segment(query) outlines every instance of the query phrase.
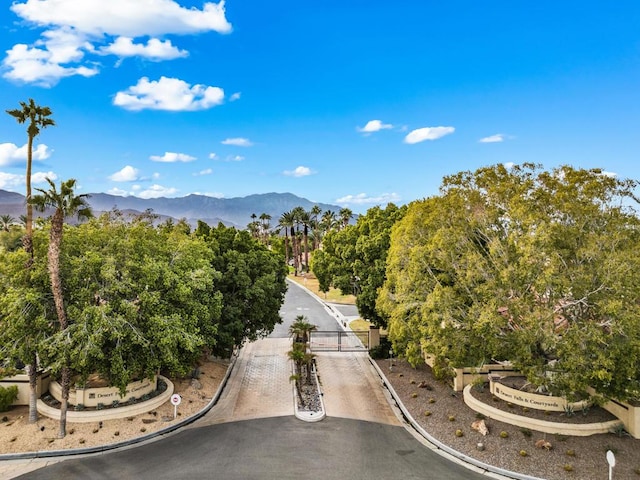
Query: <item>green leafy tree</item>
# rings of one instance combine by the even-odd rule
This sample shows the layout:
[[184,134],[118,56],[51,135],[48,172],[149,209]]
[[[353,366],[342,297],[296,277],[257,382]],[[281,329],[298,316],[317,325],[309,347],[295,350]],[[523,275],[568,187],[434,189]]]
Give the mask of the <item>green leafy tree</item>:
[[396,222],[401,219],[406,211],[406,207],[399,207],[389,203],[385,208],[375,207],[368,210],[365,215],[360,216],[355,225],[348,225],[338,231],[333,231],[326,236],[321,251],[315,252],[312,264],[315,274],[319,281],[321,290],[326,292],[332,284],[341,290],[343,294],[354,294],[360,315],[379,326],[386,327],[386,319],[378,310],[376,306],[378,291],[382,286],[385,278],[386,259],[389,248],[391,231]]
[[[219,275],[211,266],[212,254],[204,240],[187,234],[182,228],[155,228],[142,217],[129,223],[111,214],[104,214],[99,218],[78,227],[65,236],[65,258],[69,317],[75,320],[70,328],[72,366],[80,384],[92,373],[96,372],[124,393],[127,384],[145,376],[150,378],[159,371],[172,375],[186,375],[205,352],[213,350],[217,341],[216,325],[221,313],[221,296],[214,285]],[[50,355],[54,354],[64,339],[57,337],[51,341]]]
[[30,256],[23,248],[9,250],[0,249],[0,358],[10,360],[13,365],[27,365],[29,377],[29,423],[37,422],[37,380],[38,352],[41,351],[41,346],[51,335],[53,327],[50,314],[55,311],[51,301],[51,294],[44,255],[36,256],[33,266],[28,270],[23,267]]
[[637,365],[628,358],[637,358],[639,339],[637,320],[640,290],[638,286],[638,217],[630,208],[635,182],[613,178],[597,170],[574,169],[566,166],[548,172],[535,165],[527,164],[509,169],[499,165],[444,178],[440,196],[411,204],[405,216],[392,231],[386,279],[377,306],[389,316],[389,330],[395,349],[417,364],[425,353],[432,354],[445,373],[448,367],[473,366],[496,360],[511,360],[534,384],[570,398],[581,394],[591,385],[603,395],[624,399],[639,395]]
[[287,270],[280,255],[275,254],[259,242],[252,238],[249,233],[220,225],[212,230],[208,238],[208,243],[213,253],[212,267],[222,275],[216,284],[222,295],[223,308],[218,326],[219,341],[214,352],[221,355],[229,355],[233,348],[240,345],[247,340],[254,340],[271,332],[276,324],[281,323],[279,312],[286,290],[286,278]]

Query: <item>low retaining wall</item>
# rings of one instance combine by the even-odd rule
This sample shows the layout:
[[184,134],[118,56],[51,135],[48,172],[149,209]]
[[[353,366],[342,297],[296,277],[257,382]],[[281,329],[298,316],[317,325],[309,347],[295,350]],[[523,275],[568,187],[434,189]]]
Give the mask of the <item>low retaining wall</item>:
[[[114,401],[123,402],[133,398],[137,399],[156,390],[157,386],[157,377],[155,376],[151,380],[146,378],[128,384],[124,396],[120,396],[120,390],[116,387],[108,387],[74,388],[70,389],[68,401],[70,405],[82,405],[86,407],[96,407],[100,404],[107,406],[111,405]],[[52,380],[49,385],[49,391],[56,400],[62,401],[62,389],[60,384],[56,381]]]
[[[174,391],[174,385],[170,380],[162,376],[157,376],[167,384],[167,389],[160,394],[146,401],[142,401],[134,404],[115,408],[107,408],[98,410],[82,411],[76,411],[70,408],[67,412],[67,421],[75,423],[84,423],[121,418],[125,418],[148,412],[160,406],[169,400]],[[60,410],[49,406],[39,399],[37,403],[37,409],[40,414],[59,421],[60,415]]]
[[[640,438],[640,407],[633,406],[625,402],[614,400],[609,400],[601,407],[614,415],[623,422],[625,429],[633,438],[638,439]],[[587,390],[591,395],[595,395],[596,393],[594,389],[591,388]]]
[[[0,386],[7,388],[13,386],[18,386],[18,398],[11,404],[15,406],[24,405],[29,405],[30,390],[29,381],[29,377],[26,373],[0,379]],[[36,382],[36,396],[39,397],[48,390],[50,382],[50,373],[46,371],[38,374]]]
[[[485,382],[489,380],[489,376],[493,374],[503,377],[512,376],[520,376],[523,374],[509,365],[495,364],[486,364],[479,367],[469,367],[452,369],[453,373],[453,388],[455,392],[462,391],[468,385],[470,385],[477,381],[481,380]],[[432,368],[434,364],[434,356],[427,354],[424,355],[425,363]]]
[[463,397],[466,405],[475,411],[495,420],[533,430],[553,434],[558,434],[576,436],[588,436],[596,434],[607,433],[624,423],[620,420],[614,420],[607,422],[601,422],[586,424],[573,424],[561,422],[554,422],[535,419],[519,415],[504,411],[486,404],[476,399],[471,393],[471,385],[467,385],[463,391]]

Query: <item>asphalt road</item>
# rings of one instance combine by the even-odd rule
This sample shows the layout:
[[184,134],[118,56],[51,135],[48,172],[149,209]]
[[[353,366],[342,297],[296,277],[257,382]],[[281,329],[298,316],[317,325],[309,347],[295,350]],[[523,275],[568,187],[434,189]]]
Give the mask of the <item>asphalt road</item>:
[[19,477],[25,479],[88,479],[171,479],[280,480],[284,479],[363,480],[394,478],[432,480],[486,478],[448,461],[417,442],[404,428],[339,418],[327,418],[317,423],[305,423],[292,416],[236,422],[186,430],[159,441],[132,449],[96,456],[64,461]]
[[334,317],[328,313],[327,307],[294,282],[288,281],[288,288],[285,296],[285,300],[280,312],[283,322],[276,327],[269,337],[274,338],[281,338],[289,336],[288,330],[290,325],[294,322],[297,316],[301,315],[305,316],[308,322],[317,326],[317,330],[324,331],[340,331],[342,328]]
[[[343,418],[329,417],[318,423],[306,423],[292,416],[275,417],[199,426],[197,422],[191,427],[152,442],[126,449],[78,458],[71,458],[18,477],[22,479],[90,480],[105,479],[186,479],[265,480],[298,479],[349,480],[366,479],[480,480],[485,477],[439,455],[419,442],[403,427]],[[322,304],[294,285],[290,285],[282,311],[285,321],[273,335],[287,336],[288,324],[300,314],[323,329],[339,329],[338,322],[327,313]]]

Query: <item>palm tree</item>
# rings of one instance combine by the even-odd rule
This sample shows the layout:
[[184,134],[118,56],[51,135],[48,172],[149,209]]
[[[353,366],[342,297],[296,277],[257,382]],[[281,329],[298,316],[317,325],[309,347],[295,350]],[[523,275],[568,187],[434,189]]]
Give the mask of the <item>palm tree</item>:
[[283,229],[285,233],[285,260],[288,266],[289,258],[290,258],[289,251],[289,231],[293,228],[294,222],[294,217],[292,211],[289,211],[282,214],[279,219],[278,229]]
[[342,228],[346,227],[353,216],[353,212],[348,208],[344,208],[340,209],[339,213],[340,219],[342,223]]
[[309,233],[309,228],[311,224],[311,216],[309,212],[302,210],[299,216],[299,221],[303,228],[303,233],[304,251],[305,261],[304,265],[307,272],[309,271],[309,247],[308,243]]
[[[75,195],[74,190],[77,181],[73,178],[61,183],[59,193],[52,179],[46,178],[50,186],[50,190],[36,189],[40,194],[31,198],[31,202],[37,210],[43,212],[49,207],[55,209],[51,221],[50,237],[47,258],[52,293],[59,325],[61,331],[65,331],[69,325],[64,306],[62,279],[60,273],[60,249],[63,235],[64,219],[77,213],[79,219],[92,217],[92,211],[86,200],[87,194]],[[61,372],[62,399],[61,406],[59,438],[64,438],[66,434],[66,418],[71,377],[71,370],[69,366],[69,359],[67,358],[64,363]]]
[[319,222],[318,218],[322,211],[321,207],[317,205],[314,205],[309,212],[311,218],[311,222],[310,227],[311,225],[312,241],[312,252],[318,248],[318,234]]
[[15,219],[11,215],[7,214],[0,216],[0,225],[5,232],[7,232],[10,230],[10,226],[14,223]]
[[[51,108],[38,106],[32,98],[27,102],[20,102],[20,109],[6,110],[8,114],[15,118],[20,125],[28,122],[27,133],[28,137],[27,148],[26,193],[26,217],[24,223],[27,230],[22,238],[23,247],[29,256],[25,266],[28,271],[33,264],[33,249],[32,222],[33,216],[31,202],[31,179],[33,148],[33,141],[42,129],[56,124],[50,117],[52,113]],[[31,354],[28,362],[28,372],[30,389],[29,408],[29,423],[35,423],[37,419],[37,354],[35,350]]]
[[263,213],[259,216],[260,222],[261,233],[264,240],[265,246],[268,242],[268,238],[270,226],[271,215],[270,215],[266,213]]
[[28,137],[27,150],[26,191],[27,215],[26,224],[26,233],[23,242],[25,249],[29,255],[28,266],[29,268],[33,261],[32,227],[33,213],[31,199],[31,180],[33,149],[33,140],[39,134],[41,129],[55,125],[54,120],[50,118],[52,112],[49,107],[36,105],[34,99],[29,99],[28,103],[24,102],[20,102],[21,109],[5,110],[8,114],[14,117],[19,124],[28,122],[27,133]]
[[302,263],[302,252],[300,228],[302,224],[302,220],[306,212],[301,206],[296,206],[292,211],[294,218],[294,223],[295,229],[292,228],[292,236],[295,240],[294,241],[295,249],[294,247],[295,262],[296,276],[299,270]]

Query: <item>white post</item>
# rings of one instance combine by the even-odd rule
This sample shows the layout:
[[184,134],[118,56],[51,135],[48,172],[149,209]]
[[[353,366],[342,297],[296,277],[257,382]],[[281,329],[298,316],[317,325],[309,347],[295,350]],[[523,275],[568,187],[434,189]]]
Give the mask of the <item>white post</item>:
[[609,480],[613,480],[613,466],[614,468],[616,462],[614,453],[610,450],[608,450],[606,454],[606,458],[609,465]]

